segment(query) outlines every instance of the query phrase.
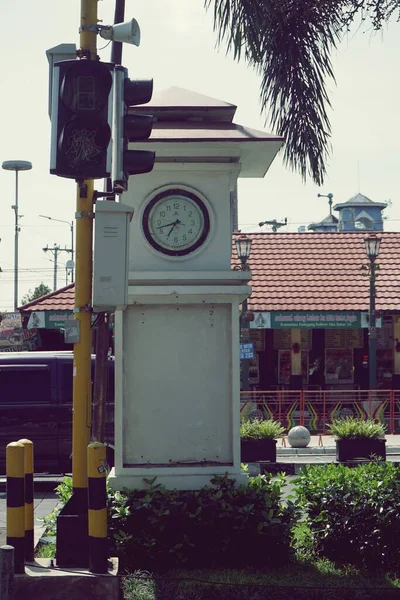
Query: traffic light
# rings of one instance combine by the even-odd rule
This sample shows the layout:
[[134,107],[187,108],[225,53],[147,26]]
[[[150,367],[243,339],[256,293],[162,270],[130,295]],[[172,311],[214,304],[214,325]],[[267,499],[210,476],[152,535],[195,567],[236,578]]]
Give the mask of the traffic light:
[[112,161],[111,145],[112,103],[113,64],[84,60],[68,60],[55,63],[53,72],[50,174],[77,180],[105,178],[110,176]]
[[129,175],[148,173],[153,169],[155,158],[155,153],[151,151],[128,150],[129,142],[145,140],[151,135],[154,116],[128,112],[130,106],[145,104],[151,100],[153,88],[153,80],[129,80],[127,69],[121,66],[115,66],[114,77],[113,106],[114,113],[113,118],[113,130],[112,134],[113,142],[112,177],[113,186],[117,194],[127,190]]

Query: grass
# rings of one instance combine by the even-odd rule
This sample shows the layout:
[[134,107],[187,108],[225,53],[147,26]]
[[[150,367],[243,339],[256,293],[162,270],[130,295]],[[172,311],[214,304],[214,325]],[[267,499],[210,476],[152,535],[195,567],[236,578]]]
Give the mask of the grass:
[[263,420],[256,420],[243,420],[240,427],[240,437],[244,440],[267,439],[276,439],[282,436],[285,432],[284,427],[277,421],[271,419]]
[[385,425],[381,423],[377,423],[373,420],[362,420],[352,417],[334,420],[328,427],[330,434],[334,435],[337,439],[375,439],[384,438],[386,429]]
[[316,598],[330,600],[358,599],[363,600],[386,598],[400,598],[400,581],[390,576],[369,576],[358,572],[351,568],[338,568],[327,560],[318,560],[314,562],[299,562],[279,570],[227,570],[209,571],[205,570],[179,571],[171,571],[162,575],[154,575],[144,572],[137,572],[123,579],[124,600],[258,600],[269,598],[276,600],[292,598],[301,599]]
[[123,579],[124,600],[286,600],[295,598],[299,600],[377,600],[383,599],[390,600],[400,598],[400,576],[391,574],[372,574],[363,572],[349,565],[339,567],[327,559],[317,559],[309,552],[310,544],[310,531],[305,523],[298,523],[293,534],[293,543],[296,549],[297,559],[291,564],[281,568],[257,570],[248,569],[238,570],[172,570],[162,574],[153,574],[143,571],[127,574]]

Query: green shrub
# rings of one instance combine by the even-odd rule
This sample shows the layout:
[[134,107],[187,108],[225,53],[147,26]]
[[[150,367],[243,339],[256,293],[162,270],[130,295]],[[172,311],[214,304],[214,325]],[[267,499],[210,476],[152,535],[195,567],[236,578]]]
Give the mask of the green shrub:
[[386,427],[383,423],[378,423],[373,420],[363,420],[352,417],[334,420],[331,424],[328,425],[329,432],[338,439],[371,439],[384,438],[385,436]]
[[213,478],[212,486],[196,491],[185,491],[169,490],[152,485],[148,491],[117,492],[109,497],[109,533],[114,542],[113,551],[119,556],[122,566],[132,569],[148,569],[154,571],[175,567],[200,568],[232,568],[249,565],[253,566],[278,565],[286,564],[292,556],[290,536],[296,510],[292,502],[282,505],[282,490],[285,480],[283,475],[273,478],[268,474],[249,479],[249,485],[236,488],[234,481],[226,476]]
[[267,439],[276,439],[282,436],[285,431],[284,427],[277,421],[271,419],[263,420],[254,419],[256,420],[245,420],[241,422],[240,431],[240,437],[244,440]]
[[304,512],[305,524],[310,528],[312,549],[319,556],[324,556],[341,564],[346,563],[372,570],[383,568],[387,570],[400,568],[400,469],[391,463],[382,463],[373,462],[350,469],[343,465],[307,466],[296,482],[300,505]]

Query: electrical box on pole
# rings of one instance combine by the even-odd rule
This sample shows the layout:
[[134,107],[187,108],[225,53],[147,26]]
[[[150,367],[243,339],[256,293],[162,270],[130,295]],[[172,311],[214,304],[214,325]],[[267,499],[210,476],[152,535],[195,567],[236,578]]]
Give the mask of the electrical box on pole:
[[130,113],[128,107],[145,104],[151,100],[153,89],[153,80],[129,80],[127,69],[121,66],[115,66],[113,92],[113,125],[112,136],[114,145],[113,149],[112,170],[112,181],[114,190],[119,194],[127,190],[129,175],[148,173],[153,169],[156,154],[152,151],[128,150],[128,143],[148,139],[152,130],[153,116],[149,115]]
[[117,309],[125,309],[127,302],[128,282],[129,244],[129,234],[130,224],[133,214],[133,208],[118,202],[111,202],[99,199],[96,203],[95,224],[94,262],[93,273],[93,312],[115,311]]
[[113,64],[82,59],[63,61],[55,63],[53,73],[51,147],[50,173],[60,176],[77,180],[105,178],[111,176],[112,152],[111,144]]

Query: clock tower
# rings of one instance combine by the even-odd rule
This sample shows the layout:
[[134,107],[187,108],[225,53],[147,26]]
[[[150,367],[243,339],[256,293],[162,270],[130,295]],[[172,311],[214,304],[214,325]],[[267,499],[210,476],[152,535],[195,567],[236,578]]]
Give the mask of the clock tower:
[[240,420],[239,304],[250,294],[249,272],[231,270],[232,228],[231,199],[239,177],[263,177],[283,142],[280,137],[246,128],[233,122],[236,106],[179,88],[171,88],[153,97],[151,103],[139,109],[154,115],[156,120],[151,138],[142,144],[131,144],[134,149],[150,149],[156,152],[156,165],[151,173],[134,177],[121,201],[133,209],[130,231],[128,302],[126,307],[115,314],[115,466],[110,475],[110,483],[113,488],[143,489],[156,476],[156,482],[169,488],[196,489],[208,484],[214,475],[227,473],[240,484],[247,480],[240,468]]

